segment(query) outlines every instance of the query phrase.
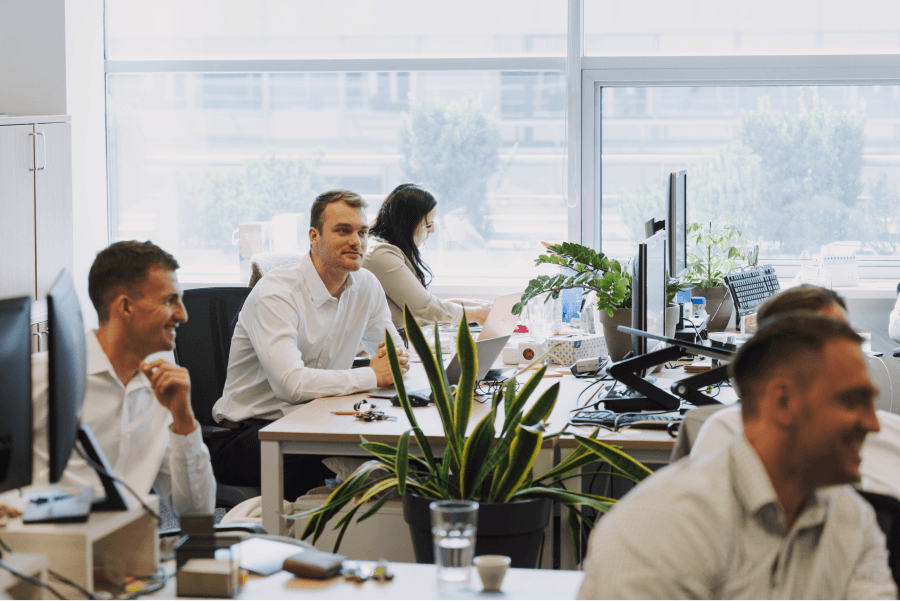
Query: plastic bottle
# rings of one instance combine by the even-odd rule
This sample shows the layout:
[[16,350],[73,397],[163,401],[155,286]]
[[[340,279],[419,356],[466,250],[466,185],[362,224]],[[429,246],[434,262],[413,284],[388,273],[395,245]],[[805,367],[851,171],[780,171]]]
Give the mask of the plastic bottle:
[[707,316],[706,305],[706,299],[702,297],[693,297],[692,301],[694,317],[697,318],[702,319]]

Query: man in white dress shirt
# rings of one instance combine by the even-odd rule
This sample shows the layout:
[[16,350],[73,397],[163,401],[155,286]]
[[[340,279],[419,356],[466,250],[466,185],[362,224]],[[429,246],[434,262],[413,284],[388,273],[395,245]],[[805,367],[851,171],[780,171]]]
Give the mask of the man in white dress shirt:
[[[877,410],[880,431],[867,437],[862,449],[861,488],[868,491],[884,494],[900,499],[900,416],[884,410]],[[772,297],[760,306],[757,315],[759,323],[790,311],[809,311],[825,317],[848,322],[847,309],[844,299],[832,290],[810,285],[802,285],[785,290]],[[722,448],[743,431],[740,404],[716,412],[704,422],[690,451],[691,457],[699,457]],[[874,359],[869,359],[870,370],[876,364]]]
[[[174,257],[150,242],[125,241],[112,244],[97,255],[89,273],[89,295],[100,319],[97,331],[86,333],[87,387],[80,420],[91,428],[114,472],[139,494],[148,494],[154,484],[178,514],[211,514],[214,510],[216,485],[207,449],[190,404],[190,379],[187,371],[164,358],[146,361],[154,353],[173,351],[176,327],[188,319],[182,300],[182,291],[175,273],[179,266]],[[46,482],[47,453],[46,428],[48,377],[47,352],[33,355],[33,395],[35,411],[35,482]],[[93,486],[98,495],[104,494],[95,470],[73,451],[61,481],[68,485]]]
[[[368,225],[363,198],[348,190],[334,190],[318,195],[312,206],[309,232],[311,251],[299,264],[270,271],[254,287],[241,310],[232,341],[225,388],[212,413],[217,422],[235,429],[233,435],[211,442],[213,464],[218,481],[232,485],[259,486],[261,477],[259,430],[306,402],[319,397],[345,395],[393,383],[384,343],[386,330],[397,344],[402,340],[393,325],[382,287],[373,274],[361,268],[367,245]],[[284,459],[285,499],[292,501],[334,474],[321,463],[322,456],[288,455]],[[372,358],[369,367],[351,369],[360,342]],[[408,368],[408,356],[402,345],[397,348],[403,372]]]
[[846,323],[807,313],[791,313],[766,322],[755,336],[741,347],[728,368],[743,401],[744,434],[716,453],[698,459],[687,457],[657,472],[641,483],[600,520],[591,536],[580,598],[653,599],[762,598],[896,598],[897,590],[888,567],[885,538],[876,521],[872,507],[847,484],[859,481],[860,450],[867,434],[879,430],[873,402],[877,392],[870,380],[860,338]]

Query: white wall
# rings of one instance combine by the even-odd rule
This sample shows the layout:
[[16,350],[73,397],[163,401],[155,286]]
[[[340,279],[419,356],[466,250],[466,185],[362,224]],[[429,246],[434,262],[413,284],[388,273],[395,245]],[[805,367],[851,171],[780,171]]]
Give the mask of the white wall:
[[74,257],[74,278],[85,321],[89,327],[97,327],[97,317],[87,294],[87,282],[88,272],[97,252],[108,245],[108,228],[105,114],[105,84],[103,38],[103,0],[66,0],[64,36],[66,40],[66,71],[65,84],[67,92],[66,112],[72,116],[73,148]]
[[65,0],[0,0],[0,112],[15,115],[66,114],[66,50],[64,30],[65,16]]

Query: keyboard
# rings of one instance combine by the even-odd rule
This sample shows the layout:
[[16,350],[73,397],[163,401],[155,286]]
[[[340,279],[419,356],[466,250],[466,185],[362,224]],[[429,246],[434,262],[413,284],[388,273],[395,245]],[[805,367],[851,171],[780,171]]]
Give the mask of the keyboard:
[[769,297],[780,291],[780,286],[774,268],[770,265],[748,267],[732,270],[724,278],[734,300],[735,306],[739,317],[755,312],[756,308]]
[[600,425],[612,428],[619,429],[628,426],[655,429],[666,429],[670,423],[683,420],[683,415],[670,413],[662,414],[628,413],[618,413],[607,410],[584,410],[576,413],[571,422],[578,425]]

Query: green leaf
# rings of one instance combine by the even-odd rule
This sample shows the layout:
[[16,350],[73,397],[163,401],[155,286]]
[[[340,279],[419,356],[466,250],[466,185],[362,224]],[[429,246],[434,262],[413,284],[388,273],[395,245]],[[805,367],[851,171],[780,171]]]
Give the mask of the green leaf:
[[516,435],[510,448],[509,463],[504,474],[502,474],[495,501],[503,503],[508,502],[513,495],[527,478],[528,473],[532,468],[542,443],[542,434],[519,427],[516,431]]
[[409,440],[410,431],[406,431],[400,437],[397,449],[396,462],[396,471],[398,483],[398,491],[400,495],[405,494],[406,480],[408,472]]
[[463,310],[463,317],[460,323],[457,339],[457,355],[461,368],[461,372],[456,396],[455,423],[455,433],[459,440],[460,445],[465,444],[465,434],[467,429],[473,403],[475,382],[478,369],[478,362],[475,344],[469,331],[466,315]]
[[481,483],[478,478],[483,478],[478,468],[484,463],[495,435],[496,407],[481,419],[466,442],[463,451],[463,465],[460,475],[460,490],[462,499],[470,499],[476,493]]
[[538,400],[521,420],[521,426],[532,426],[544,421],[551,414],[556,402],[559,392],[560,384],[557,382],[552,385],[540,396]]
[[576,440],[619,470],[631,476],[639,481],[653,473],[652,471],[642,464],[615,447],[599,441],[577,435],[575,435]]

